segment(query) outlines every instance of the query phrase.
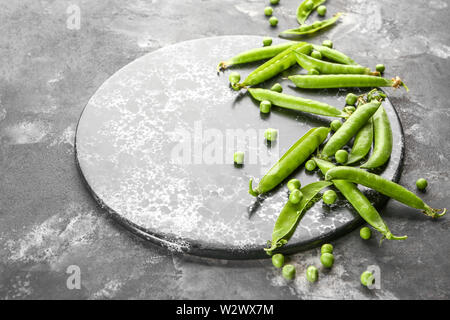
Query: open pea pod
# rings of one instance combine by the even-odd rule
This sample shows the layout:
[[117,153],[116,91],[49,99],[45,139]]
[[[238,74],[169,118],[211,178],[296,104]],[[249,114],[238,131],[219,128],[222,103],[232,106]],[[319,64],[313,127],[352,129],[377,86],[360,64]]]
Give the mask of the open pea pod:
[[296,14],[298,23],[301,25],[304,24],[308,17],[311,13],[313,11],[320,5],[326,1],[327,0],[306,0],[301,3],[297,9],[297,13]]
[[294,204],[289,200],[283,208],[275,224],[272,236],[271,244],[270,248],[265,248],[266,254],[272,255],[273,251],[286,244],[294,232],[299,222],[302,218],[307,210],[314,201],[318,193],[323,189],[331,185],[332,183],[325,181],[319,181],[310,184],[300,189],[303,195],[300,203]]

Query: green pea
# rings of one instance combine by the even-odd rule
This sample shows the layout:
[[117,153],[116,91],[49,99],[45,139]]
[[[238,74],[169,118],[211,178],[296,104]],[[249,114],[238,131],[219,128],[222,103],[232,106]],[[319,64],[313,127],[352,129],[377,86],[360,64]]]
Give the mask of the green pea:
[[323,246],[322,244],[321,250],[321,254],[328,253],[332,254],[333,252],[333,246],[330,244],[324,244]]
[[335,132],[342,126],[342,122],[339,120],[333,120],[330,124],[330,128]]
[[288,181],[287,186],[290,192],[291,192],[296,189],[300,189],[301,188],[301,184],[299,180],[297,179],[292,179]]
[[322,198],[324,203],[328,205],[334,204],[337,198],[337,195],[335,191],[331,190],[328,190],[324,192]]
[[308,10],[312,10],[312,9],[314,6],[314,2],[312,0],[308,0],[305,4],[305,8]]
[[283,254],[282,254],[279,253],[272,256],[272,264],[277,268],[281,268],[284,264],[285,259]]
[[279,4],[280,0],[270,0],[270,2],[272,5],[276,5]]
[[318,14],[321,16],[325,16],[327,9],[325,5],[322,5],[318,7],[317,10]]
[[318,75],[320,74],[318,70],[314,69],[310,69],[308,72],[309,75]]
[[353,106],[346,106],[345,108],[344,106],[344,111],[348,113],[349,114],[351,114],[356,111],[356,108]]
[[243,164],[244,162],[244,152],[242,152],[238,151],[240,152],[235,152],[234,155],[234,163],[239,164]]
[[343,164],[347,162],[348,158],[348,152],[344,150],[340,149],[342,150],[338,150],[335,154],[335,158],[336,162]]
[[322,55],[319,51],[315,50],[314,49],[311,53],[311,57],[312,57],[316,59],[320,59],[318,60],[322,59]]
[[283,277],[288,280],[292,280],[295,276],[296,272],[296,270],[294,266],[290,264],[288,264],[283,267],[282,272]]
[[276,141],[278,136],[278,130],[271,128],[267,128],[269,129],[265,130],[264,137],[265,137],[267,141]]
[[308,160],[305,165],[306,170],[311,171],[315,170],[316,168],[316,163],[315,161],[311,159],[312,160]]
[[334,262],[334,255],[330,253],[323,253],[320,258],[320,260],[323,266],[327,268],[331,268],[333,266]]
[[271,16],[273,13],[273,8],[271,7],[266,7],[264,10],[264,14],[267,16]]
[[367,240],[371,238],[371,229],[368,228],[368,227],[364,227],[360,229],[360,237],[365,240]]
[[301,200],[303,198],[303,194],[299,189],[295,189],[290,193],[289,197],[289,201],[294,204],[298,204]]
[[270,46],[272,43],[272,38],[268,37],[267,37],[263,39],[263,46]]
[[280,93],[284,90],[283,89],[282,86],[278,83],[277,83],[273,85],[270,90]]
[[374,278],[373,274],[369,271],[364,271],[361,275],[360,280],[362,285],[366,286],[370,286],[371,285],[374,283]]
[[231,72],[229,76],[229,81],[231,85],[235,84],[239,82],[241,78],[240,74],[237,72]]
[[324,40],[322,43],[322,45],[329,48],[333,48],[333,44],[331,40]]
[[260,107],[260,112],[263,113],[269,113],[271,110],[272,103],[271,102],[267,100],[263,100],[262,102],[261,100]]
[[351,93],[347,94],[347,95],[345,99],[346,105],[353,106],[356,104],[358,97],[358,96],[352,93]]
[[421,178],[416,181],[416,185],[419,190],[425,190],[428,185],[428,183],[426,179],[422,178]]
[[306,271],[306,277],[309,282],[316,282],[318,279],[318,269],[314,266],[309,266]]
[[377,64],[376,67],[376,71],[381,72],[379,73],[383,73],[385,70],[385,65],[383,64]]
[[270,25],[274,27],[278,24],[278,19],[276,17],[272,16],[269,20]]

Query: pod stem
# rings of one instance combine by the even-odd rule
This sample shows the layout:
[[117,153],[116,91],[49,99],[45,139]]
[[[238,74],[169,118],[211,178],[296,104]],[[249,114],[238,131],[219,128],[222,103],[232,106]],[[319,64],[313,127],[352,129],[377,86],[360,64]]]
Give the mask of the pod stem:
[[218,64],[217,69],[218,73],[219,72],[223,71],[229,67],[229,65],[225,62],[227,61],[222,61]]
[[405,234],[405,236],[396,236],[389,232],[385,237],[386,239],[391,240],[404,240],[408,238]]
[[405,91],[409,92],[409,89],[401,79],[401,78],[397,76],[394,78],[392,78],[392,87],[396,88],[396,89],[400,87],[401,86],[402,86],[407,90]]
[[253,178],[251,178],[249,182],[249,194],[255,197],[257,197],[260,193],[259,194],[258,189],[257,187],[255,191],[252,186],[253,180]]
[[446,214],[447,209],[446,208],[440,209],[436,209],[426,206],[428,207],[424,210],[423,211],[424,214],[433,218],[437,218],[441,217]]

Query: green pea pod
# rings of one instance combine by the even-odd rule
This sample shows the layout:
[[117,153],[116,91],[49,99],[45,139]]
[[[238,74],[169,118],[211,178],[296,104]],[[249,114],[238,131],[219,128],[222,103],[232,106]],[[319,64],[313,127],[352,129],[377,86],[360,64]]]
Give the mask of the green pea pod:
[[301,42],[288,48],[260,66],[247,76],[247,77],[242,83],[236,84],[236,88],[244,88],[248,86],[256,85],[269,79],[275,76],[281,72],[289,68],[296,63],[295,55],[293,53],[294,50],[297,50],[303,53],[309,54],[312,50],[312,45],[305,42]]
[[248,90],[253,98],[259,101],[263,101],[265,100],[269,101],[274,105],[287,109],[295,110],[315,114],[326,116],[335,117],[347,117],[346,113],[328,104],[312,100],[276,92],[275,91],[257,88],[249,88]]
[[304,196],[299,203],[295,204],[290,201],[287,202],[280,213],[275,224],[272,235],[272,239],[270,248],[265,248],[266,253],[270,255],[277,249],[286,244],[294,232],[299,222],[302,218],[314,199],[316,199],[316,195],[323,189],[331,185],[332,183],[324,181],[320,181],[309,184],[300,190]]
[[297,13],[296,14],[298,23],[301,25],[304,24],[310,14],[319,6],[327,0],[306,0],[301,3],[297,9]]
[[348,143],[351,139],[368,121],[377,110],[381,104],[381,103],[377,101],[373,101],[357,108],[355,112],[351,114],[351,115],[337,131],[331,137],[325,145],[321,153],[322,157],[326,159],[332,156],[340,149]]
[[225,61],[220,62],[217,68],[218,71],[223,70],[233,65],[253,62],[257,61],[271,58],[277,55],[290,47],[297,42],[286,42],[281,44],[251,49],[240,53],[233,57]]
[[375,190],[406,205],[423,211],[423,213],[434,218],[442,216],[446,213],[446,209],[433,209],[426,204],[416,195],[407,189],[400,185],[375,174],[366,171],[362,169],[345,166],[341,166],[330,169],[326,174],[325,178],[327,181],[334,180],[345,180],[362,185]]
[[391,87],[398,88],[403,85],[407,91],[409,90],[399,77],[394,78],[391,80],[377,76],[369,75],[341,74],[337,75],[297,75],[288,77],[298,88],[313,89],[336,88],[359,87]]
[[[396,236],[392,234],[378,212],[364,194],[359,190],[355,184],[344,180],[332,180],[333,184],[350,203],[363,219],[383,235],[387,240],[403,240],[407,238],[407,236]],[[327,171],[335,167],[333,164],[327,161],[316,158],[314,158],[317,165],[323,174],[326,175]]]
[[374,130],[374,148],[372,153],[370,157],[367,162],[362,165],[361,164],[361,168],[371,169],[379,167],[385,164],[388,160],[391,154],[393,146],[393,139],[392,132],[388,116],[383,106],[381,106],[373,116]]
[[339,51],[325,46],[317,45],[313,45],[313,49],[320,52],[323,57],[325,57],[330,60],[335,62],[347,65],[357,65],[357,63],[349,57]]
[[284,31],[279,34],[280,37],[285,38],[301,38],[307,36],[311,36],[316,33],[335,24],[336,22],[343,13],[337,13],[335,16],[329,19],[321,21],[317,21],[310,25],[304,25],[298,28],[294,29],[289,29]]
[[373,117],[368,120],[368,121],[359,131],[356,135],[354,141],[352,148],[347,161],[346,165],[352,164],[357,162],[364,158],[369,152],[371,148],[373,140]]
[[359,65],[347,65],[332,63],[317,59],[296,51],[295,52],[296,59],[298,64],[303,68],[309,71],[313,70],[317,70],[321,74],[370,74],[372,73],[370,69]]
[[326,138],[331,129],[324,127],[318,127],[310,130],[295,143],[278,161],[266,174],[260,181],[258,187],[254,191],[252,185],[253,179],[250,179],[249,184],[249,193],[255,197],[271,190],[281,183],[286,178],[308,158],[319,146]]

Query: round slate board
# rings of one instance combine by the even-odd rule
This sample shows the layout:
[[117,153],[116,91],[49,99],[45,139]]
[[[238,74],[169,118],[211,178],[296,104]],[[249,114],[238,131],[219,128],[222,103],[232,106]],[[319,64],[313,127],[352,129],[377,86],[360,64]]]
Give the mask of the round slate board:
[[[257,182],[278,158],[311,127],[328,126],[333,119],[280,109],[275,106],[268,116],[260,114],[258,102],[252,100],[247,93],[233,91],[228,84],[229,71],[219,74],[215,71],[218,62],[247,49],[261,46],[262,37],[250,36],[227,36],[202,39],[179,43],[148,54],[127,65],[112,76],[98,89],[85,108],[79,121],[76,134],[76,154],[79,167],[89,189],[97,200],[120,222],[138,235],[167,247],[197,255],[229,259],[266,257],[263,249],[270,238],[276,219],[288,196],[285,184],[258,200],[247,193],[249,177],[255,177]],[[282,250],[287,253],[308,249],[352,230],[362,222],[359,216],[340,195],[338,203],[330,207],[319,201],[307,212],[288,244]],[[284,92],[318,100],[342,108],[347,90],[299,90],[288,80],[282,78],[301,71],[295,66],[275,79],[260,86],[268,88],[277,81],[283,85]],[[386,99],[384,106],[389,116],[394,136],[394,148],[389,164],[381,171],[384,177],[398,181],[403,151],[403,136],[400,122],[391,103]],[[302,167],[289,178],[298,177],[304,185],[322,178],[318,173],[307,173]],[[263,131],[270,127],[279,129],[279,140],[269,147],[264,140]],[[233,154],[237,149],[246,152],[245,165],[239,168],[233,165]],[[259,64],[248,64],[235,68],[244,78]],[[364,190],[378,208],[387,199]]]

